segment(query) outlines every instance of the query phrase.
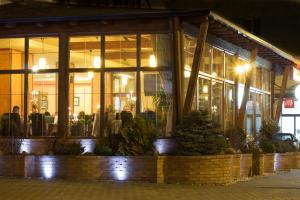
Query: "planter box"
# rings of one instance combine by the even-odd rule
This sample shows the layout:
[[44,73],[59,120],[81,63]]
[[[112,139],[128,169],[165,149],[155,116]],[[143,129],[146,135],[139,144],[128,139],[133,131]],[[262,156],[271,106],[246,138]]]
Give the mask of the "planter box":
[[252,154],[241,154],[240,165],[240,171],[241,179],[244,179],[252,176]]
[[24,177],[24,172],[25,156],[19,155],[3,155],[5,156],[0,156],[0,176],[5,176],[20,177]]
[[263,154],[264,164],[264,174],[270,174],[274,173],[274,160],[275,154],[273,153],[269,153],[267,154]]
[[288,171],[294,167],[295,165],[295,158],[294,153],[277,153],[275,154],[274,163],[274,171],[277,172],[284,171]]
[[294,168],[296,169],[300,169],[300,152],[294,152],[294,159],[295,157]]
[[232,155],[217,155],[215,156],[169,156],[165,157],[164,168],[164,181],[167,183],[176,183],[180,182],[187,183],[213,184],[226,184],[232,182],[231,169],[232,159]]
[[253,154],[253,156],[252,171],[253,175],[263,175],[264,173],[264,154]]
[[232,181],[237,181],[241,179],[241,155],[239,154],[235,154],[237,155],[232,155],[231,164],[231,175]]

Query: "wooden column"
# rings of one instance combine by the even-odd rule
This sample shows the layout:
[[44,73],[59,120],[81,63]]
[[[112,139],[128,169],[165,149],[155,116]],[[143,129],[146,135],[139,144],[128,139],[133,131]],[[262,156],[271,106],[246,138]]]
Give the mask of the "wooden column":
[[59,38],[59,86],[58,91],[59,89],[58,103],[59,101],[58,108],[58,136],[63,137],[67,137],[68,133],[69,115],[68,105],[69,105],[68,101],[69,89],[69,54],[68,41],[68,37],[66,34],[62,33]]
[[172,32],[172,40],[170,45],[172,50],[171,59],[173,67],[173,98],[173,126],[179,122],[182,116],[182,107],[183,103],[182,96],[182,87],[183,81],[182,83],[183,72],[182,59],[183,55],[182,48],[182,34],[181,30],[180,19],[177,17],[173,17],[175,18],[170,18],[170,28]]
[[192,105],[193,101],[193,97],[195,92],[197,81],[199,71],[204,50],[207,33],[209,24],[208,19],[205,19],[201,24],[199,34],[195,51],[192,65],[191,74],[189,81],[188,87],[183,110],[183,114],[188,114],[191,110]]
[[250,61],[250,65],[251,65],[250,69],[246,75],[246,79],[244,88],[244,92],[242,102],[240,107],[238,116],[238,120],[236,124],[239,129],[243,127],[245,116],[246,109],[246,105],[248,100],[250,90],[251,82],[251,81],[253,77],[253,72],[255,67],[255,63],[257,52],[257,48],[256,48],[251,51]]
[[290,66],[286,66],[284,69],[282,81],[280,91],[279,99],[278,99],[276,111],[274,119],[278,124],[280,116],[281,115],[283,99],[285,94],[287,82],[290,74],[290,68],[291,68]]
[[275,94],[275,67],[272,67],[271,74],[271,117],[269,118],[274,119],[274,110]]

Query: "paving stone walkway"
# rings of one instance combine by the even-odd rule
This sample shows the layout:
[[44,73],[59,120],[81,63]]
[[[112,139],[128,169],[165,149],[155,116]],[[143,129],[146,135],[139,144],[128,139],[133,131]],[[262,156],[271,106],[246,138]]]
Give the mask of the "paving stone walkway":
[[255,178],[251,180],[227,186],[207,186],[180,184],[165,184],[137,183],[95,182],[97,181],[65,181],[59,180],[53,181],[49,181],[34,179],[24,179],[0,178],[0,200],[157,200],[228,200],[300,200],[300,171],[293,171],[288,173],[266,177]]

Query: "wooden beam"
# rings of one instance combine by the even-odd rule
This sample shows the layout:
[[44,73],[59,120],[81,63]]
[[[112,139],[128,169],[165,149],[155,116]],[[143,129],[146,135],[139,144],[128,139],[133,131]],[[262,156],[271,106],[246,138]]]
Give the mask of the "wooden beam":
[[271,72],[271,114],[270,112],[271,116],[271,117],[269,118],[274,119],[274,109],[275,93],[275,66],[273,66]]
[[188,114],[191,110],[192,105],[193,101],[193,97],[195,92],[197,81],[199,71],[202,57],[203,57],[204,50],[205,44],[208,28],[209,23],[207,19],[201,23],[200,28],[199,34],[193,60],[190,79],[189,82],[186,96],[183,110],[183,114]]
[[280,116],[281,115],[283,99],[285,94],[287,82],[290,74],[290,68],[291,68],[290,66],[286,66],[284,69],[283,77],[280,90],[280,95],[278,100],[277,105],[276,111],[274,119],[278,124]]
[[244,89],[243,97],[241,105],[239,110],[238,119],[237,124],[236,122],[237,128],[241,129],[243,127],[245,116],[246,109],[246,105],[248,100],[250,89],[251,83],[253,76],[254,69],[255,67],[255,63],[257,52],[257,48],[254,48],[251,52],[250,61],[250,65],[251,65],[250,69],[246,75],[246,79]]
[[173,126],[178,123],[181,119],[182,115],[182,110],[183,100],[182,96],[183,86],[183,67],[184,69],[182,62],[183,62],[182,57],[183,57],[182,36],[182,31],[181,22],[179,18],[175,17],[170,19],[170,25],[169,25],[173,35],[171,43],[172,55],[171,53],[172,58],[171,59],[173,67],[173,76],[174,74],[173,83],[173,118],[172,122]]
[[66,34],[62,33],[60,36],[59,41],[59,86],[58,91],[59,89],[59,94],[58,99],[60,103],[58,105],[58,136],[63,137],[67,137],[68,131],[69,113],[68,107],[69,103],[69,77],[68,73],[69,65],[69,56],[68,41],[68,37]]
[[[78,51],[79,50],[100,50],[100,46],[99,41],[93,41],[89,42],[70,42],[70,50]],[[136,41],[106,41],[105,46],[106,49],[120,49],[121,47],[124,48],[136,48]],[[141,43],[142,48],[153,48],[153,46],[151,43],[151,39],[147,40],[145,40],[145,37]]]

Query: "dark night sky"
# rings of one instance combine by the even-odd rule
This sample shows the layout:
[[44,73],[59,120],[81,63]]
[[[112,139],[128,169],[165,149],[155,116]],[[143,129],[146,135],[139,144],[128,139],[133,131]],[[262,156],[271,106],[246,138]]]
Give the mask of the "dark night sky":
[[257,35],[288,52],[295,55],[300,56],[300,0],[223,0],[169,0],[168,8],[182,8],[197,9],[208,8],[243,27],[249,31]]

